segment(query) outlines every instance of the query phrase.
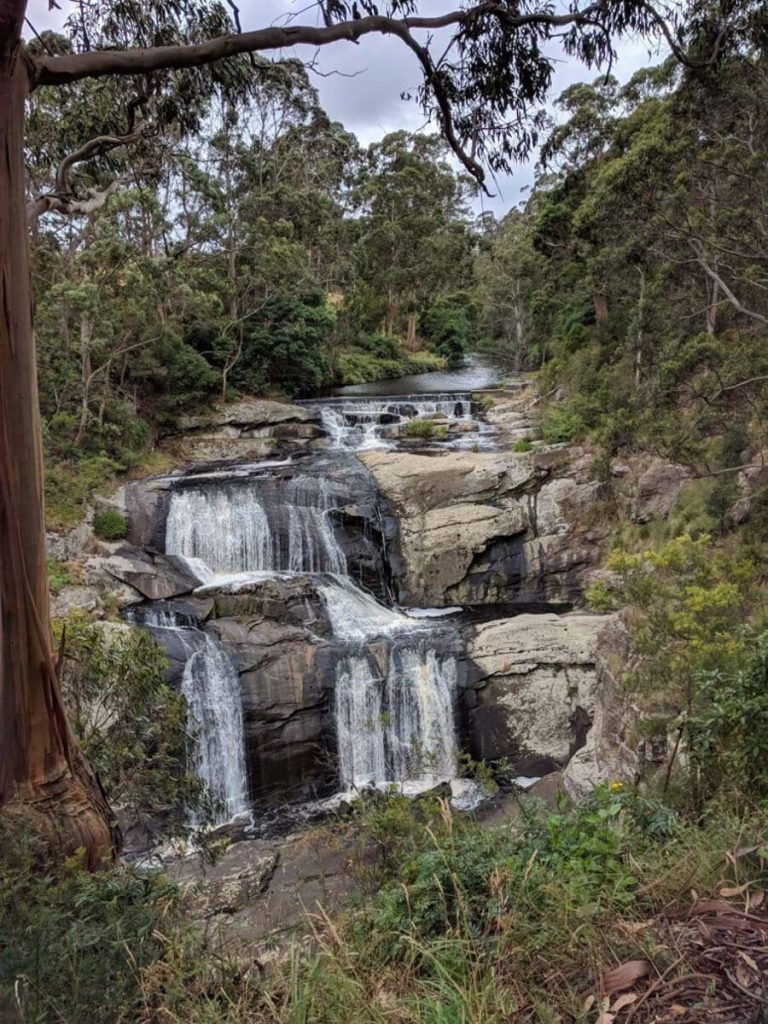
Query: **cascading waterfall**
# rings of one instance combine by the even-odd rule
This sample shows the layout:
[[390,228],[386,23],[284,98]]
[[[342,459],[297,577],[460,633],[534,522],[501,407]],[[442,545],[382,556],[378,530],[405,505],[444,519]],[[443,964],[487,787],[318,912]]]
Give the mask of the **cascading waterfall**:
[[173,491],[166,526],[166,551],[184,558],[201,581],[210,584],[218,575],[263,572],[347,573],[346,558],[334,532],[328,513],[339,505],[326,481],[301,475],[285,485],[285,501],[275,502],[257,480],[205,488],[184,488]]
[[[240,582],[268,574],[298,573],[315,575],[335,638],[347,648],[335,667],[334,707],[341,784],[346,787],[410,780],[450,779],[455,773],[454,706],[457,666],[453,655],[437,653],[438,640],[430,624],[384,606],[353,582],[330,514],[351,500],[342,488],[323,477],[301,474],[275,488],[275,480],[217,481],[212,486],[178,488],[172,493],[166,529],[166,551],[182,557],[207,587]],[[186,664],[183,687],[195,717],[212,728],[204,730],[205,741],[199,747],[199,772],[206,778],[221,770],[223,752],[238,743],[235,720],[227,714],[214,721],[226,675],[215,659],[224,652],[215,646],[195,651]],[[387,652],[383,673],[368,645],[383,642]]]
[[196,738],[191,767],[205,782],[216,805],[216,824],[223,823],[249,811],[248,787],[245,754],[243,716],[239,676],[233,663],[223,648],[210,634],[191,625],[183,618],[163,608],[153,607],[143,616],[141,624],[152,629],[172,632],[181,645],[186,658],[181,684],[182,693],[186,698]]
[[410,420],[440,416],[450,421],[471,420],[473,415],[473,403],[469,395],[446,395],[428,396],[404,396],[400,398],[360,399],[337,399],[316,403],[324,427],[333,447],[350,450],[368,450],[373,448],[394,447],[391,438],[393,430]]
[[204,781],[220,809],[219,816],[221,821],[231,820],[249,809],[242,706],[239,676],[230,658],[220,645],[207,633],[203,633],[203,646],[188,657],[182,679],[182,692],[186,698],[191,715],[198,729],[194,761],[195,771]]
[[359,653],[342,658],[336,676],[335,710],[341,782],[347,789],[385,782],[451,779],[457,771],[453,713],[456,685],[456,663],[453,657],[440,658],[427,641],[406,637],[391,650],[387,674],[383,677],[372,654]]

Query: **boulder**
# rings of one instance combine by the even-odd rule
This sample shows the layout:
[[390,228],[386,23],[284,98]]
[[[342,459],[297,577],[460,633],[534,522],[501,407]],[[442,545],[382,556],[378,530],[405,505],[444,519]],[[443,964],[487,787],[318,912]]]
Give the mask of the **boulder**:
[[682,465],[654,462],[642,473],[637,481],[632,509],[632,520],[638,524],[665,518],[673,507],[682,487],[691,476],[690,468]]
[[634,662],[630,635],[620,616],[609,617],[598,635],[595,653],[595,675],[592,723],[583,746],[573,754],[563,774],[563,786],[566,793],[576,800],[583,798],[597,785],[606,781],[633,782],[642,770],[641,754],[629,740],[637,714],[626,693],[625,678]]
[[180,416],[175,431],[165,442],[179,458],[189,461],[214,461],[226,459],[259,459],[274,453],[281,444],[301,448],[323,437],[323,431],[314,420],[317,416],[310,409],[288,403],[254,398],[244,398],[232,403],[222,404],[201,414]]
[[181,561],[172,556],[152,555],[124,546],[118,552],[104,563],[105,570],[115,578],[135,589],[144,597],[153,600],[162,600],[189,593],[199,585],[199,580],[186,569]]
[[51,596],[51,617],[58,619],[64,619],[74,612],[83,612],[90,613],[97,612],[101,607],[101,601],[99,593],[93,587],[70,585],[66,585],[56,595]]
[[590,479],[588,460],[580,449],[549,448],[523,453],[497,453],[449,452],[436,456],[374,451],[361,455],[400,521],[399,561],[394,564],[401,602],[413,606],[438,606],[500,603],[524,605],[573,603],[581,598],[584,575],[600,563],[611,525],[601,513],[605,485]]
[[305,422],[311,418],[308,411],[300,406],[259,398],[246,397],[234,402],[221,404],[200,414],[181,415],[177,421],[177,430],[182,431],[193,431],[215,427],[245,427],[270,426],[288,421]]
[[279,852],[264,852],[261,856],[241,857],[231,866],[227,865],[224,869],[188,885],[184,895],[185,909],[195,917],[207,918],[222,914],[234,914],[242,910],[265,893],[278,865]]
[[474,670],[474,679],[469,679],[476,692],[466,712],[465,726],[472,756],[491,760],[506,758],[523,775],[542,775],[563,767],[584,747],[596,716],[597,680],[596,665],[598,638],[614,617],[574,614],[561,616],[524,614],[517,617],[477,624],[467,643],[467,653]]

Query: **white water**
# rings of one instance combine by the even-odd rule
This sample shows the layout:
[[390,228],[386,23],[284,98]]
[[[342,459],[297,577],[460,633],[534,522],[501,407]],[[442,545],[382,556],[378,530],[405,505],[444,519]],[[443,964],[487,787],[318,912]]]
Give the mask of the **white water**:
[[205,782],[215,801],[221,808],[219,819],[224,823],[249,810],[242,707],[239,676],[230,658],[220,645],[207,633],[203,633],[204,641],[202,648],[191,654],[186,663],[182,680],[182,692],[186,698],[192,718],[198,727],[193,768]]
[[452,422],[472,420],[472,400],[468,397],[456,396],[434,397],[415,396],[396,398],[347,399],[317,403],[323,425],[334,448],[362,451],[377,448],[395,448],[393,439],[402,425],[413,419],[429,419],[438,415]]
[[203,780],[217,806],[215,824],[221,824],[249,811],[249,806],[243,720],[239,676],[232,661],[218,642],[208,633],[186,625],[164,608],[152,608],[143,621],[145,626],[173,631],[181,642],[186,658],[181,687],[187,701],[191,722],[197,735],[190,766]]
[[339,754],[339,771],[342,784],[347,789],[405,780],[435,781],[452,778],[456,771],[453,712],[456,684],[456,663],[452,657],[440,659],[434,649],[409,644],[401,649],[395,648],[390,652],[388,673],[384,677],[372,655],[356,654],[342,659],[337,670],[335,708]]
[[[350,501],[337,483],[310,475],[300,475],[282,483],[267,479],[213,482],[208,487],[181,487],[172,492],[166,530],[166,552],[179,556],[202,584],[199,592],[224,587],[231,591],[269,576],[314,575],[335,638],[346,647],[335,668],[333,709],[336,727],[341,787],[451,779],[456,771],[454,714],[457,668],[453,654],[441,655],[432,625],[380,604],[372,595],[357,587],[348,574],[347,560],[336,533],[331,513]],[[187,659],[182,686],[196,720],[204,726],[197,754],[197,770],[226,806],[230,816],[241,812],[245,773],[242,722],[237,676],[222,649],[206,633],[207,642]],[[454,400],[426,402],[433,410],[459,404]],[[376,657],[368,644],[379,645]]]
[[172,492],[166,528],[166,552],[182,557],[193,573],[206,585],[213,585],[222,577],[254,572],[318,572],[347,573],[346,557],[338,542],[328,513],[339,504],[326,480],[300,476],[286,483],[283,502],[270,501],[258,481],[205,488],[181,488]]

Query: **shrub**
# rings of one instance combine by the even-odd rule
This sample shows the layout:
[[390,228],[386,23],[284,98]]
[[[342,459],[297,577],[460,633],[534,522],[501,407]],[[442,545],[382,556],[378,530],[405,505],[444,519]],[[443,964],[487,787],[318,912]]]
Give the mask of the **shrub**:
[[414,352],[405,354],[404,373],[410,375],[423,373],[440,371],[446,368],[447,362],[445,358],[437,354],[428,352]]
[[87,503],[97,489],[102,488],[114,479],[115,475],[124,470],[125,466],[106,456],[96,456],[73,462],[55,462],[46,466],[45,483],[46,515],[47,525],[53,529],[67,528],[79,522],[83,517]]
[[447,359],[450,365],[460,364],[474,337],[474,312],[470,298],[466,293],[461,292],[439,298],[421,315],[420,325],[421,331],[435,351]]
[[495,406],[495,399],[488,395],[484,395],[477,401],[481,412],[487,412]]
[[72,576],[66,564],[61,562],[54,558],[48,558],[47,561],[49,584],[49,588],[52,594],[56,595],[66,586],[71,585],[74,581]]
[[768,798],[768,634],[762,634],[742,665],[731,665],[723,669],[700,674],[697,680],[698,696],[696,710],[684,723],[695,778],[703,789],[698,795],[700,801],[708,797],[723,784],[738,792],[757,799]]
[[41,852],[30,838],[12,833],[9,823],[0,820],[0,918],[4,923],[0,939],[0,1019],[51,1024],[112,1024],[143,1019],[140,971],[159,957],[162,949],[161,927],[176,898],[176,889],[162,876],[130,871],[85,873],[74,858],[57,874],[39,870]]
[[127,534],[128,525],[124,516],[116,509],[109,508],[99,511],[94,517],[93,526],[95,534],[103,540],[112,541],[124,538]]
[[125,625],[93,623],[81,615],[73,615],[57,628],[65,635],[64,656],[60,669],[62,691],[70,722],[88,761],[97,773],[111,805],[123,812],[127,826],[137,825],[161,808],[165,814],[164,820],[153,822],[159,834],[183,835],[187,832],[186,815],[192,809],[205,821],[211,809],[209,795],[201,779],[188,769],[188,750],[193,738],[188,729],[186,699],[167,685],[164,678],[167,665],[166,656],[149,632]]
[[443,424],[438,424],[429,419],[411,419],[405,425],[403,430],[404,436],[413,439],[421,439],[426,440],[430,439],[443,440],[448,436],[448,428]]
[[514,442],[512,447],[512,451],[518,453],[526,453],[531,451],[534,447],[531,441],[526,438],[521,438]]
[[583,436],[587,429],[587,423],[582,413],[575,407],[571,405],[555,406],[548,408],[541,421],[541,435],[548,444],[572,442]]

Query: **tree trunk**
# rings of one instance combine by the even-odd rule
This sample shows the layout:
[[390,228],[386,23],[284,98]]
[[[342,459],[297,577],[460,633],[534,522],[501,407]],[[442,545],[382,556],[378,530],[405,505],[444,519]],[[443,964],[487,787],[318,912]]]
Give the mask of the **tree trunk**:
[[414,311],[407,315],[406,330],[405,347],[407,351],[414,351],[416,348],[416,333],[417,315]]
[[599,324],[607,321],[609,315],[607,294],[602,290],[595,290],[593,293],[593,300],[596,320]]
[[[23,150],[23,120],[28,81],[27,68],[9,24],[9,5],[6,1],[0,22],[0,805],[5,813],[41,832],[58,854],[84,848],[88,865],[94,867],[112,857],[118,837],[105,798],[87,766],[66,721],[51,644],[44,526],[41,437],[32,318],[28,239],[25,209]],[[10,15],[23,18],[24,3],[16,3]]]

